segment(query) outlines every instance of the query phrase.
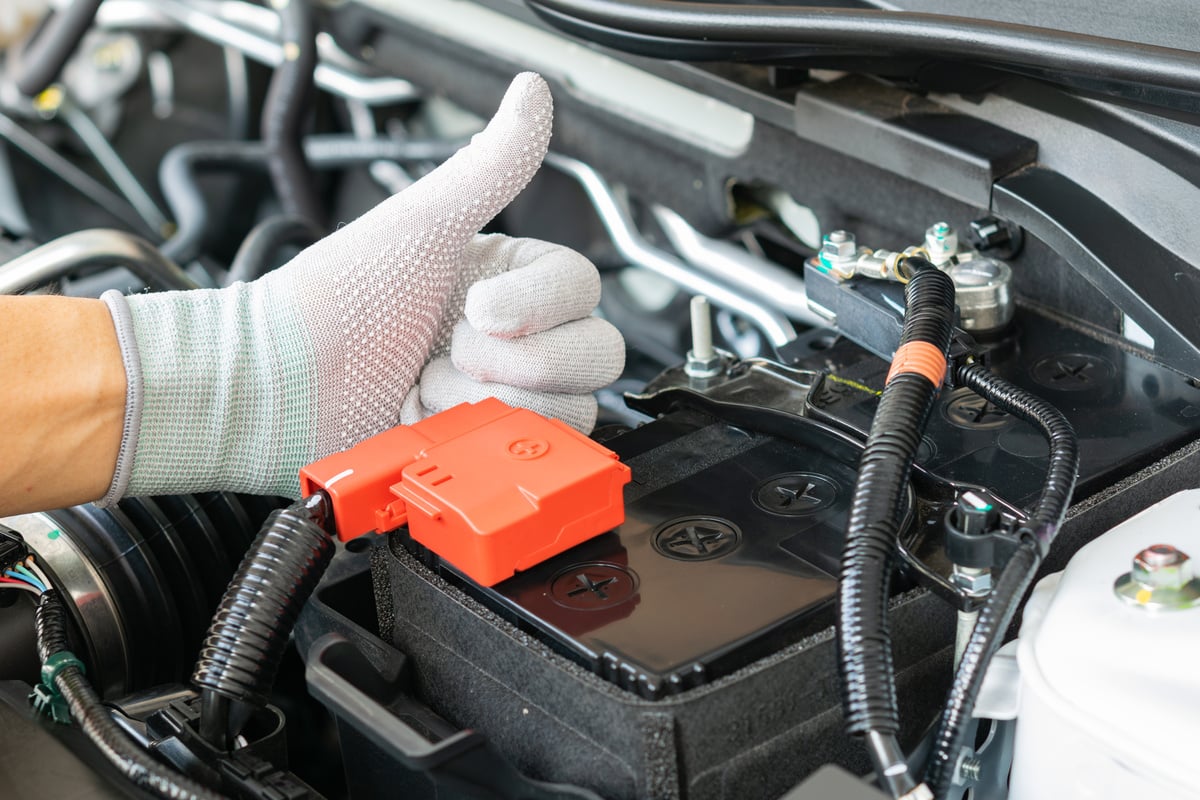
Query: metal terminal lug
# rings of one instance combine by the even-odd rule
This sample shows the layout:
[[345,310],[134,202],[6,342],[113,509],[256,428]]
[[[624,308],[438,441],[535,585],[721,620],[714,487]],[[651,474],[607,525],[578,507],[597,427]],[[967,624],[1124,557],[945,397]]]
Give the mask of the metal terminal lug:
[[952,261],[939,265],[954,280],[956,291],[956,302],[959,308],[962,328],[974,332],[999,330],[1011,322],[1015,308],[1011,287],[1013,270],[1006,264],[993,258],[965,252]]
[[1132,605],[1152,611],[1181,610],[1200,606],[1200,578],[1195,577],[1194,568],[1188,555],[1171,545],[1157,544],[1140,551],[1134,558],[1131,571],[1118,578],[1113,587],[1118,597]]
[[925,231],[925,248],[931,263],[940,267],[947,263],[950,259],[958,253],[959,244],[957,232],[947,223],[943,221],[936,223]]

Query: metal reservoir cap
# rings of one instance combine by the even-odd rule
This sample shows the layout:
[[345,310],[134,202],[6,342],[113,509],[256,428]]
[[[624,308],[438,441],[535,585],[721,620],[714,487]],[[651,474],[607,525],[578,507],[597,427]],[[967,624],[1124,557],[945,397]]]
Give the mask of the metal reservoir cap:
[[979,255],[949,265],[945,270],[954,280],[956,291],[956,301],[960,311],[962,326],[965,330],[976,332],[988,332],[1003,328],[1011,322],[1015,310],[1011,288],[1012,270],[1006,263]]

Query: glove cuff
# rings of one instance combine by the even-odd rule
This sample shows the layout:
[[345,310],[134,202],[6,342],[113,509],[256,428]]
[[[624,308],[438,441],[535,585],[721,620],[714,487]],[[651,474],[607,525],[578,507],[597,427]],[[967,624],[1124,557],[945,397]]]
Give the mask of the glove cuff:
[[126,401],[122,437],[112,481],[106,494],[94,503],[99,507],[103,508],[113,505],[123,497],[128,488],[132,474],[143,405],[143,383],[140,357],[134,330],[131,310],[123,294],[116,290],[108,290],[101,297],[112,317],[126,375]]

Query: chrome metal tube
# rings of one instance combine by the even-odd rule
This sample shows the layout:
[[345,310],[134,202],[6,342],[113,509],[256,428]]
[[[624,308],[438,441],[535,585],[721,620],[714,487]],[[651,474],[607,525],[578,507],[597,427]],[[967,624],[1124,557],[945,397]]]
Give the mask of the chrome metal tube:
[[[283,47],[278,40],[278,17],[268,9],[230,0],[219,2],[168,0],[109,0],[101,8],[97,18],[97,26],[109,29],[181,28],[201,38],[219,45],[236,49],[254,60],[272,67],[278,66],[284,59]],[[411,82],[388,76],[371,77],[359,74],[343,66],[323,59],[313,72],[316,86],[337,95],[372,105],[396,104],[416,99],[421,95]]]
[[827,322],[809,308],[803,279],[779,265],[757,256],[731,243],[706,237],[695,230],[677,213],[665,207],[656,205],[651,210],[674,248],[689,263],[736,289],[751,295],[767,305],[776,308],[792,319],[813,326],[825,326]]
[[631,263],[663,276],[689,292],[706,296],[710,302],[750,320],[774,347],[779,347],[795,339],[796,333],[790,321],[783,315],[713,279],[698,273],[672,254],[650,245],[640,234],[628,213],[621,205],[608,183],[590,166],[578,160],[550,152],[544,162],[578,181],[590,199],[619,254]]
[[123,266],[155,289],[190,289],[198,286],[187,274],[144,239],[122,231],[107,229],[91,229],[65,235],[12,260],[0,265],[0,294],[13,294],[57,280],[75,270],[94,265]]

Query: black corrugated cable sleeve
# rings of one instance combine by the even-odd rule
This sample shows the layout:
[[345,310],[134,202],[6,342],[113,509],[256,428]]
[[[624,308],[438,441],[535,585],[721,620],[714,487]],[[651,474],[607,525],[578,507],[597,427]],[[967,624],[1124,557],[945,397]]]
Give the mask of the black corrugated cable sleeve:
[[1049,403],[999,377],[983,366],[976,364],[962,364],[955,369],[954,376],[958,385],[966,386],[999,408],[1037,427],[1049,444],[1049,463],[1042,491],[1030,514],[1029,527],[1038,544],[1040,557],[1044,558],[1066,512],[1075,484],[1079,460],[1077,438],[1071,425],[1062,412]]
[[1021,600],[1031,585],[1041,561],[1036,542],[1031,538],[1023,541],[1004,568],[980,613],[966,645],[953,681],[931,750],[926,773],[927,784],[938,800],[947,797],[960,753],[965,745],[977,698],[988,666],[1011,623]]
[[[899,727],[891,644],[886,615],[890,578],[904,496],[911,466],[941,382],[940,377],[902,369],[888,377],[860,461],[858,476],[851,502],[839,584],[838,645],[846,729],[850,734],[890,740],[892,750],[899,752],[893,741]],[[915,271],[906,289],[905,321],[893,368],[894,373],[907,352],[923,351],[943,375],[956,306],[953,280],[921,258],[911,258],[907,265]],[[881,776],[896,764],[876,763],[877,774]],[[871,746],[872,756],[878,762],[878,748]]]
[[[78,666],[68,665],[57,669],[52,680],[66,701],[74,720],[106,759],[136,786],[157,796],[171,800],[222,800],[222,796],[159,763],[135,744],[115,722]],[[44,664],[53,656],[66,653],[67,643],[64,608],[55,589],[41,594],[35,616],[39,654]]]
[[66,63],[92,24],[102,0],[76,0],[62,10],[54,12],[20,55],[14,83],[20,92],[28,97],[34,97],[54,83]]
[[278,667],[297,617],[332,559],[335,547],[327,528],[329,505],[321,492],[270,515],[241,563],[217,609],[203,646],[191,681],[203,691],[257,707],[267,704]]
[[975,364],[963,364],[955,369],[955,381],[970,388],[996,406],[1038,427],[1050,445],[1049,464],[1043,489],[1031,512],[1028,524],[1019,531],[1022,542],[1003,570],[980,614],[956,672],[931,750],[926,775],[930,787],[938,798],[945,797],[950,788],[959,755],[966,745],[975,706],[987,669],[1061,524],[1073,491],[1078,467],[1078,445],[1073,429],[1063,414],[1050,404],[994,375],[985,368]]
[[269,173],[285,214],[302,217],[320,225],[323,221],[324,213],[317,191],[313,173],[306,159],[302,141],[304,126],[315,93],[314,72],[317,62],[317,48],[310,0],[290,0],[278,5],[284,58],[273,73],[264,102],[261,123],[262,138],[267,147]]

